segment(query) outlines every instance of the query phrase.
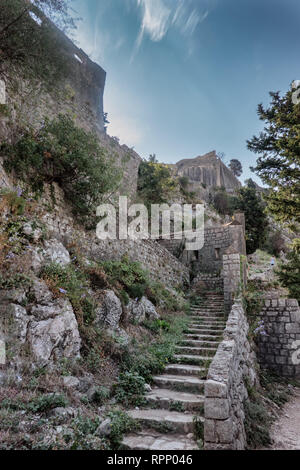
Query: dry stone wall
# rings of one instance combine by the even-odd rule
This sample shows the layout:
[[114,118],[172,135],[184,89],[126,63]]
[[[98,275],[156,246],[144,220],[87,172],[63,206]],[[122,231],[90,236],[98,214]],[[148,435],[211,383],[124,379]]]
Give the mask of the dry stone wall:
[[280,299],[271,294],[270,297],[264,300],[264,305],[259,315],[260,319],[264,322],[263,334],[258,337],[258,358],[261,366],[272,370],[281,376],[300,378],[300,309],[297,300],[293,299]]
[[232,305],[234,301],[235,296],[239,288],[241,281],[241,258],[240,254],[236,253],[237,254],[223,255],[223,266],[224,288],[224,301],[225,311],[229,312]]
[[258,382],[256,374],[256,360],[255,353],[251,351],[250,345],[247,338],[249,327],[247,319],[243,308],[241,299],[237,299],[230,312],[224,333],[224,339],[220,344],[216,354],[209,368],[205,390],[205,402],[204,411],[205,415],[204,430],[204,445],[206,450],[241,450],[246,448],[246,438],[244,424],[245,417],[243,404],[248,396],[245,381],[254,387]]

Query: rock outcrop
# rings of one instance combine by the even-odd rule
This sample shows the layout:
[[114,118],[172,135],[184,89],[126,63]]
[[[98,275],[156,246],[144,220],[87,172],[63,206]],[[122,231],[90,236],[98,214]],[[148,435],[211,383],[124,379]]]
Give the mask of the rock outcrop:
[[220,187],[224,187],[227,192],[232,192],[242,186],[240,182],[221,160],[217,155],[215,151],[202,155],[192,159],[184,159],[176,163],[178,175],[188,177],[192,190],[196,191],[201,188],[206,189]]

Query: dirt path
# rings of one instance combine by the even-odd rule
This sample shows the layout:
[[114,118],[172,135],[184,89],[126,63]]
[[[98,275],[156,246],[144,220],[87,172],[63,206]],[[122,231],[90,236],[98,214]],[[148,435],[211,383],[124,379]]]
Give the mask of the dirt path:
[[277,421],[273,425],[271,431],[271,435],[273,442],[271,449],[276,450],[300,450],[300,389],[297,389],[294,396],[291,401],[286,404],[283,409],[281,415]]

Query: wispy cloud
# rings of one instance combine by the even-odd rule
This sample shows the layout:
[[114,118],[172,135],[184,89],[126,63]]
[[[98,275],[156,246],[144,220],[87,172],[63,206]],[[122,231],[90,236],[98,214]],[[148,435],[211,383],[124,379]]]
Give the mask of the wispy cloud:
[[145,36],[148,36],[152,41],[157,42],[161,41],[165,36],[170,28],[177,28],[182,35],[189,36],[193,34],[199,24],[207,18],[209,11],[201,2],[196,6],[194,0],[135,0],[138,6],[141,10],[141,25],[139,34],[135,46],[133,57],[137,52]]

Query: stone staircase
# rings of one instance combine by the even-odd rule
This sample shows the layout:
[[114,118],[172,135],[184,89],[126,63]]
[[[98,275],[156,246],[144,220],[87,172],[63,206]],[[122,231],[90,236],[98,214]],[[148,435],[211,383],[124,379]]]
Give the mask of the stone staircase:
[[197,450],[198,446],[194,438],[195,418],[199,421],[204,422],[204,386],[208,368],[222,339],[225,323],[223,294],[212,292],[207,292],[205,301],[192,305],[189,327],[181,343],[177,346],[174,358],[174,363],[167,365],[163,374],[153,378],[154,382],[151,392],[146,394],[146,405],[141,409],[132,410],[127,413],[141,424],[141,431],[125,436],[122,443],[124,449],[139,450]]

